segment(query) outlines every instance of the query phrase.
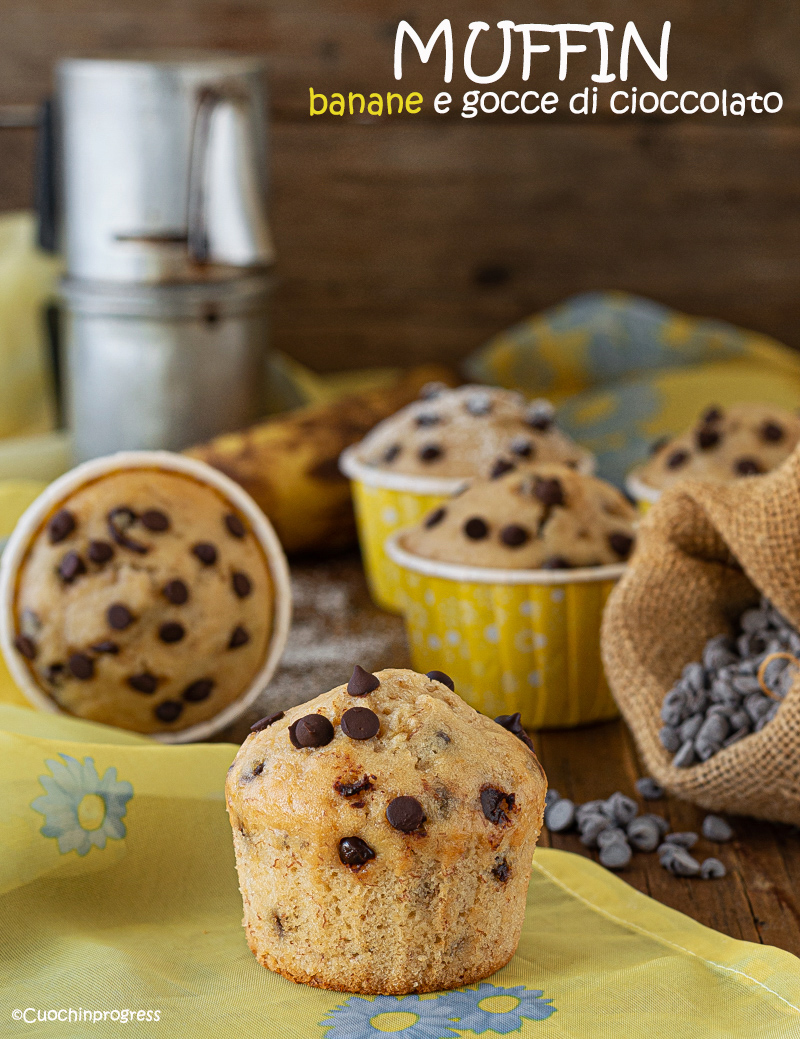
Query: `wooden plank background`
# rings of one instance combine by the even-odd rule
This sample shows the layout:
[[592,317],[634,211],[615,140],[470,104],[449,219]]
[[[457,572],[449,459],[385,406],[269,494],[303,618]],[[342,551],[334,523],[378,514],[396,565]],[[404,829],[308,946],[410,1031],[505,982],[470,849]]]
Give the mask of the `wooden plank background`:
[[[210,47],[267,54],[273,115],[273,213],[279,257],[274,326],[275,345],[320,370],[431,359],[456,362],[498,330],[577,291],[607,288],[628,289],[690,311],[730,319],[800,347],[800,187],[800,6],[790,0],[699,5],[689,0],[667,0],[646,10],[629,0],[605,2],[542,0],[534,12],[519,0],[415,8],[400,0],[264,2],[260,0],[87,0],[66,4],[57,0],[0,0],[0,105],[36,103],[50,91],[53,63],[59,56],[144,47]],[[405,17],[425,36],[446,15],[453,19],[457,73],[449,90],[456,98],[471,87],[459,66],[470,20],[611,21],[616,27],[611,46],[613,72],[625,21],[632,17],[655,53],[663,18],[673,20],[669,83],[661,85],[632,57],[632,80],[641,89],[781,91],[786,102],[777,116],[656,118],[599,116],[592,120],[568,116],[466,119],[432,115],[431,97],[443,88],[440,59],[424,67],[410,55],[402,85],[391,76],[394,30]],[[322,92],[418,90],[427,98],[417,117],[365,119],[308,116],[308,86]],[[31,204],[33,131],[0,129],[0,211]],[[555,53],[541,57],[528,86],[556,90],[564,97],[583,87],[596,66],[595,52],[571,58],[569,78],[558,84]],[[494,29],[475,47],[475,69],[489,73],[500,59],[500,33]],[[519,50],[506,77],[488,90],[520,88]]]

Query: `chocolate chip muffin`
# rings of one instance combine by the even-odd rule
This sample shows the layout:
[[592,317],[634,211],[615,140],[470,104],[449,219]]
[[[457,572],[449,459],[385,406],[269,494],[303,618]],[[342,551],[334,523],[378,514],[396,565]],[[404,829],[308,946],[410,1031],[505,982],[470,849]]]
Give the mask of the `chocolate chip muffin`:
[[800,440],[800,417],[775,405],[744,403],[725,408],[710,406],[700,417],[694,428],[679,437],[655,444],[652,458],[631,475],[651,489],[662,490],[688,478],[720,482],[768,472],[780,465],[793,451]]
[[468,489],[430,512],[423,522],[400,537],[401,547],[426,559],[481,567],[531,569],[563,569],[620,563],[628,559],[634,545],[636,511],[617,489],[604,481],[555,465],[542,464],[503,474],[494,480],[474,482]]
[[520,393],[501,389],[471,385],[450,390],[437,384],[424,391],[422,397],[376,427],[362,442],[357,451],[357,458],[364,463],[393,473],[442,479],[487,477],[511,464],[524,461],[559,462],[569,467],[590,471],[593,460],[590,453],[581,448],[557,427],[555,408],[546,400],[527,401]]
[[261,964],[295,981],[340,991],[397,994],[440,990],[479,981],[507,963],[516,949],[522,927],[532,856],[542,821],[547,781],[517,716],[495,722],[475,712],[454,693],[447,675],[389,669],[373,675],[357,667],[349,683],[285,713],[262,720],[243,744],[229,772],[226,792],[244,908],[244,924],[251,949]]
[[15,649],[40,687],[64,710],[74,715],[144,733],[172,732],[213,717],[243,693],[265,662],[272,630],[273,590],[269,566],[262,547],[242,513],[215,488],[181,472],[154,468],[128,468],[102,475],[78,487],[53,509],[32,537],[18,569],[13,609],[16,628]]

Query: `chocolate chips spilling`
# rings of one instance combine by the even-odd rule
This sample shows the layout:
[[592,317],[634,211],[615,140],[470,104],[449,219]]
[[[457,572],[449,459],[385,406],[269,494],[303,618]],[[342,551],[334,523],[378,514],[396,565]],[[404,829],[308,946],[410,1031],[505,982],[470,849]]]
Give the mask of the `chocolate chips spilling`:
[[354,836],[342,838],[339,842],[338,849],[340,861],[345,865],[356,867],[363,866],[369,861],[376,858],[376,852],[361,838]]
[[97,565],[102,565],[110,560],[114,554],[114,547],[108,542],[100,540],[92,540],[89,544],[87,553],[89,560]]
[[551,507],[564,505],[565,499],[563,488],[561,482],[556,478],[550,478],[536,477],[532,490],[534,497],[545,505]]
[[187,586],[181,579],[175,579],[168,582],[164,587],[162,591],[166,599],[174,605],[183,605],[188,601],[189,593]]
[[443,672],[437,670],[433,670],[426,673],[426,677],[439,682],[447,687],[452,691],[455,691],[455,685],[453,679]]
[[215,683],[212,679],[204,678],[195,681],[189,684],[182,692],[182,699],[188,702],[200,702],[208,698],[214,687]]
[[230,513],[225,516],[224,522],[229,533],[234,537],[238,539],[244,538],[246,534],[246,528],[242,520],[234,513]]
[[250,732],[257,732],[262,731],[281,719],[286,715],[281,711],[261,719],[255,723],[250,728]]
[[159,627],[159,639],[166,644],[173,644],[182,640],[185,635],[185,629],[179,622],[166,622]]
[[525,528],[516,524],[509,524],[501,529],[500,534],[500,539],[502,543],[508,547],[514,548],[523,546],[530,538],[530,532]]
[[88,655],[81,653],[75,653],[70,656],[68,663],[69,670],[74,678],[84,681],[90,680],[94,677],[95,669],[94,661]]
[[168,516],[160,510],[152,509],[144,512],[140,518],[143,525],[149,531],[158,533],[167,531],[171,525]]
[[122,603],[114,603],[108,608],[106,616],[109,625],[112,629],[120,631],[124,630],[129,627],[134,620],[134,617],[130,610]]
[[446,509],[440,506],[427,516],[424,522],[424,526],[428,529],[432,528],[439,524],[443,520],[446,515]]
[[250,639],[249,633],[247,631],[243,626],[237,626],[232,633],[228,645],[228,649],[233,649],[238,648],[248,643]]
[[26,635],[19,635],[14,639],[14,644],[19,653],[24,657],[29,660],[35,659],[37,652],[37,648],[33,639]]
[[127,532],[137,523],[137,514],[127,506],[118,506],[110,511],[107,518],[109,533],[116,544],[139,554],[146,554],[149,550],[147,546],[129,536]]
[[498,724],[516,736],[532,751],[534,751],[533,743],[522,725],[520,711],[513,714],[497,716],[494,720]]
[[152,673],[144,671],[128,677],[127,682],[130,688],[140,693],[149,695],[155,693],[158,683],[158,679]]
[[58,568],[58,575],[65,584],[70,584],[79,576],[85,574],[86,570],[85,564],[79,555],[73,551],[69,551],[62,559]]
[[201,542],[193,545],[192,552],[201,563],[206,566],[211,566],[217,561],[217,549],[213,544],[206,542]]
[[354,707],[344,712],[340,723],[342,731],[349,738],[360,741],[369,739],[377,735],[380,729],[380,721],[377,715],[369,709],[364,707]]
[[348,798],[373,789],[373,785],[371,780],[375,778],[364,775],[363,778],[352,783],[343,783],[337,780],[334,784],[334,790],[343,797]]
[[489,532],[489,528],[486,522],[479,517],[472,517],[466,521],[463,527],[464,534],[469,538],[473,540],[481,540],[486,538]]
[[183,706],[179,701],[171,700],[166,700],[157,706],[154,711],[155,716],[160,720],[167,723],[175,721],[179,717],[183,710]]
[[233,573],[232,578],[232,588],[237,597],[241,599],[248,597],[251,593],[252,589],[252,584],[249,577],[242,572],[238,571]]
[[347,691],[351,696],[358,697],[364,696],[378,688],[380,684],[379,679],[373,674],[367,671],[358,665],[355,665],[351,678],[347,686]]
[[324,746],[330,743],[334,737],[334,729],[332,724],[324,715],[312,714],[299,719],[293,726],[295,743],[301,748],[314,748]]
[[483,813],[487,820],[496,825],[505,825],[510,821],[508,815],[514,808],[515,800],[515,795],[490,786],[481,789],[480,800]]
[[51,544],[56,544],[66,539],[76,529],[76,521],[74,516],[68,509],[61,509],[53,515],[48,524],[48,535]]
[[420,828],[427,818],[419,801],[415,797],[403,795],[395,798],[389,802],[386,811],[386,818],[392,827],[404,833],[410,833]]

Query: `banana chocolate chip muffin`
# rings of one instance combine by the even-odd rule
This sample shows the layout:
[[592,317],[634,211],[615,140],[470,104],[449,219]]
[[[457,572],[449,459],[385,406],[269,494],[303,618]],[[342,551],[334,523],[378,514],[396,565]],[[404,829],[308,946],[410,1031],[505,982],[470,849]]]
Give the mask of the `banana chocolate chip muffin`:
[[563,569],[605,565],[627,561],[635,542],[636,511],[618,490],[604,481],[555,465],[542,464],[503,474],[495,480],[477,482],[429,513],[422,523],[400,536],[400,544],[408,551],[428,559],[481,567],[531,569]]
[[680,436],[655,445],[654,453],[648,462],[630,474],[649,488],[661,490],[688,478],[719,482],[768,472],[780,465],[793,451],[800,440],[800,417],[779,407],[765,404],[743,403],[723,409],[716,406],[708,407],[693,428]]
[[262,720],[242,746],[228,774],[226,793],[244,908],[244,924],[250,948],[262,965],[298,982],[349,992],[397,994],[440,990],[479,981],[507,963],[515,951],[521,933],[533,853],[542,822],[547,781],[517,715],[495,722],[477,713],[457,696],[447,675],[391,669],[372,674],[356,667],[350,682],[292,710]]
[[440,478],[462,478],[487,477],[515,462],[528,461],[556,462],[585,471],[591,471],[593,457],[558,428],[554,406],[545,400],[529,401],[517,392],[475,385],[451,389],[436,384],[423,391],[423,396],[377,426],[362,442],[356,453],[361,462],[393,473]]
[[50,513],[33,536],[18,569],[14,602],[15,647],[38,685],[63,709],[74,715],[144,733],[173,732],[214,716],[243,693],[264,664],[272,632],[273,590],[268,560],[244,516],[215,488],[183,473],[152,468],[130,468],[105,474],[75,489]]

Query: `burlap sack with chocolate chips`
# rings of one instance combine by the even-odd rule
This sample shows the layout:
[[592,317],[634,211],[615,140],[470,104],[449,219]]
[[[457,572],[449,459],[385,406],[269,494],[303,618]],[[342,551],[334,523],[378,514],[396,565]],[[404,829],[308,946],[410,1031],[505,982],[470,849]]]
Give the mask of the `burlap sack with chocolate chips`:
[[711,810],[743,814],[800,825],[800,681],[795,681],[773,720],[759,732],[748,735],[703,763],[679,770],[658,739],[661,704],[687,662],[699,660],[707,639],[721,633],[732,633],[741,612],[765,594],[792,624],[800,629],[800,448],[774,473],[721,485],[690,481],[667,492],[642,522],[635,558],[609,600],[604,619],[602,637],[604,661],[612,691],[636,741],[647,771],[673,794]]

